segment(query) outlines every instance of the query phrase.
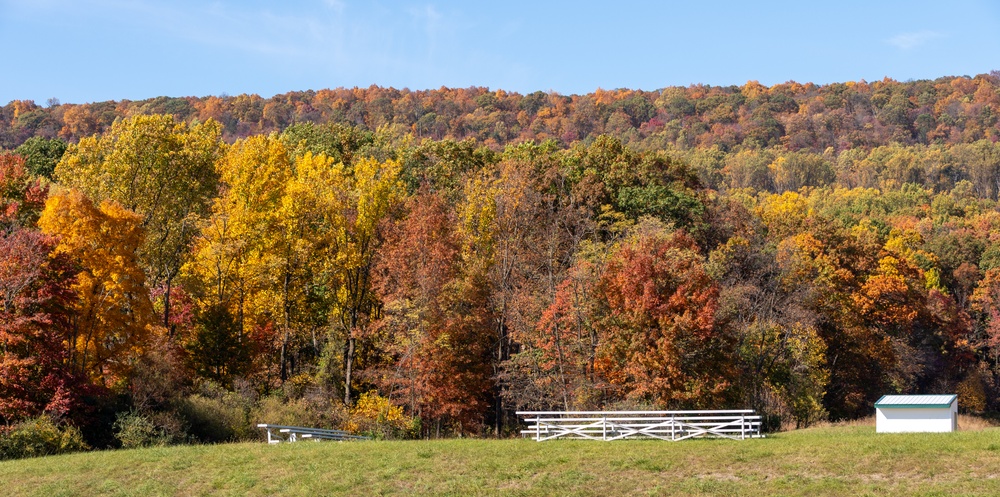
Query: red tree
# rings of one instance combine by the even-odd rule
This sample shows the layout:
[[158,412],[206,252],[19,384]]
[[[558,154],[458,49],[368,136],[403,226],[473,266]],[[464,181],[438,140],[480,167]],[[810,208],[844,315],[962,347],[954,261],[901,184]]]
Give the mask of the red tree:
[[477,429],[488,406],[486,397],[492,385],[489,355],[491,321],[486,313],[487,286],[481,275],[463,273],[460,266],[459,243],[453,228],[454,220],[445,201],[438,195],[423,190],[408,203],[409,214],[390,231],[377,265],[374,287],[385,305],[377,329],[383,334],[392,357],[380,380],[383,385],[391,388],[397,401],[408,406],[412,413],[437,423],[451,424],[460,431]]
[[49,238],[39,233],[20,228],[6,234],[0,233],[0,419],[9,422],[45,412],[56,415],[65,415],[75,402],[77,382],[66,365],[67,350],[63,343],[65,330],[69,328],[69,308],[74,298],[70,288],[74,272],[65,257],[51,255],[54,244]]
[[525,330],[516,330],[513,337],[522,349],[505,366],[504,380],[508,385],[506,394],[518,408],[549,410],[554,408],[587,410],[601,407],[606,385],[595,371],[595,352],[600,334],[594,323],[595,313],[600,306],[600,293],[595,291],[598,278],[596,265],[586,260],[579,260],[569,269],[567,277],[556,288],[553,300],[541,315],[535,327]]
[[608,312],[599,325],[603,335],[597,353],[596,366],[612,384],[618,385],[628,398],[651,401],[662,406],[718,406],[732,380],[732,361],[728,354],[730,340],[714,324],[719,289],[704,269],[704,261],[692,239],[682,232],[666,233],[660,226],[646,226],[621,245],[611,257],[601,282],[601,289],[608,305]]
[[0,231],[10,231],[16,226],[33,226],[43,208],[48,191],[47,187],[43,187],[37,179],[31,177],[26,171],[24,159],[19,155],[7,153],[0,153]]

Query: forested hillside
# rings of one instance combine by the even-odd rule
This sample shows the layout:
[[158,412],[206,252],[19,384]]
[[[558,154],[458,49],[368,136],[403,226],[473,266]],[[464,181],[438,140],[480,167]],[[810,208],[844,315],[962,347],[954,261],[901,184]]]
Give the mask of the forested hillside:
[[226,440],[249,436],[251,421],[324,425],[390,436],[510,433],[515,409],[692,408],[752,407],[794,425],[870,415],[873,401],[885,393],[958,393],[963,410],[995,415],[1000,383],[1000,73],[932,81],[669,88],[654,92],[619,90],[572,96],[536,92],[525,96],[480,88],[413,91],[378,88],[292,93],[265,99],[255,96],[156,99],[78,105],[13,101],[0,113],[0,231],[0,421],[11,427],[45,414],[62,427],[76,426],[91,446]]
[[905,144],[957,143],[996,138],[999,72],[972,77],[947,77],[932,81],[898,82],[889,79],[870,83],[862,81],[823,85],[788,83],[767,87],[752,81],[743,86],[716,87],[701,85],[668,88],[659,91],[601,90],[583,96],[536,92],[526,95],[478,88],[413,91],[379,87],[293,92],[266,99],[253,95],[172,98],[162,97],[140,101],[113,101],[79,105],[61,104],[54,98],[43,108],[31,101],[12,101],[0,110],[0,145],[10,149],[32,135],[73,141],[107,130],[115,119],[140,114],[171,114],[182,120],[220,121],[226,140],[275,131],[300,122],[352,124],[373,129],[390,125],[419,139],[472,138],[490,147],[521,141],[555,139],[563,146],[603,134],[615,135],[627,143],[654,149],[672,145],[682,148],[717,146],[725,152],[739,146],[785,145],[789,150],[822,151],[831,146],[837,151],[897,142]]

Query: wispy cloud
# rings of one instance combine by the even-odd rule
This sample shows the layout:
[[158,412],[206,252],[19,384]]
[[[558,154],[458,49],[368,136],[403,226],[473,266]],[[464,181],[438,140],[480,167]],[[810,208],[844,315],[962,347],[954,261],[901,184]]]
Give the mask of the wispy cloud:
[[406,10],[416,25],[423,31],[426,37],[426,53],[429,58],[433,58],[437,50],[438,42],[447,26],[443,21],[443,15],[432,5],[428,4],[420,8],[411,8]]
[[911,50],[927,43],[932,40],[944,37],[942,33],[926,30],[923,31],[904,33],[899,34],[887,40],[888,43],[902,50]]
[[412,8],[408,9],[409,14],[416,20],[423,23],[424,27],[428,34],[432,34],[436,32],[441,28],[442,15],[432,4],[428,4],[420,8]]
[[[521,62],[493,52],[481,36],[495,32],[494,19],[480,19],[461,9],[433,0],[413,0],[409,5],[377,2],[359,4],[352,0],[312,0],[279,7],[255,1],[252,7],[236,0],[186,1],[144,0],[0,0],[0,12],[13,11],[17,18],[54,20],[45,25],[51,30],[83,25],[109,33],[101,43],[120,44],[122,40],[137,36],[146,54],[190,61],[190,67],[199,67],[206,81],[237,73],[253,81],[236,83],[236,90],[266,87],[268,81],[273,88],[288,90],[291,85],[310,87],[379,84],[423,88],[491,83],[501,85],[528,72]],[[515,34],[521,28],[515,24],[504,30],[505,36]],[[6,18],[16,18],[0,14],[0,30]]]
[[338,12],[342,12],[346,6],[346,2],[342,0],[324,0],[324,2],[328,7],[333,9]]

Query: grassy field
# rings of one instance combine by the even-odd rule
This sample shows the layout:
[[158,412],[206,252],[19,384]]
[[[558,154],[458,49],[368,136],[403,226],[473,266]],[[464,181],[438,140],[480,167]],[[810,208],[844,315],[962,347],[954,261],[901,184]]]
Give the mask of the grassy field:
[[263,443],[173,447],[85,453],[25,460],[0,462],[0,484],[7,495],[237,495],[621,495],[1000,495],[1000,429],[992,428],[946,434],[875,434],[873,425],[821,427],[777,434],[763,440],[691,440],[675,443],[652,441],[591,442],[587,441],[471,440],[300,443],[269,446]]

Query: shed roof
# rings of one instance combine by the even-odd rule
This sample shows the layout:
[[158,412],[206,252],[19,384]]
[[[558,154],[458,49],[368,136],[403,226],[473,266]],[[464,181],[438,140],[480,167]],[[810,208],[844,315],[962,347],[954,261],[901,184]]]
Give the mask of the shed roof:
[[916,407],[923,408],[946,408],[951,406],[957,399],[957,395],[953,394],[946,394],[944,395],[885,395],[878,400],[875,404],[875,408],[912,408]]

